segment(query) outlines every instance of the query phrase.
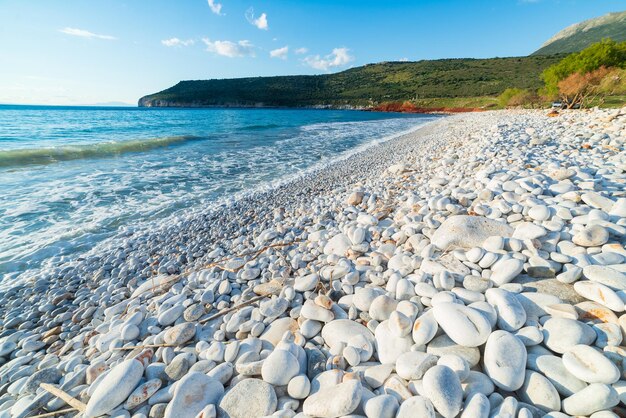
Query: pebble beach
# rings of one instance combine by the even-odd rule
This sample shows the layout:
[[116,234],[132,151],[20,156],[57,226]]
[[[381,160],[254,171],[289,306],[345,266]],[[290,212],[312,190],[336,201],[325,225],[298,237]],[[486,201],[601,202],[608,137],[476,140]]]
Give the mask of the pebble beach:
[[0,418],[46,416],[69,417],[197,418],[298,417],[480,418],[497,417],[621,417],[626,411],[626,108],[605,110],[563,111],[558,117],[548,117],[545,111],[502,111],[461,114],[438,119],[409,134],[381,143],[283,184],[151,230],[127,231],[83,256],[0,285]]

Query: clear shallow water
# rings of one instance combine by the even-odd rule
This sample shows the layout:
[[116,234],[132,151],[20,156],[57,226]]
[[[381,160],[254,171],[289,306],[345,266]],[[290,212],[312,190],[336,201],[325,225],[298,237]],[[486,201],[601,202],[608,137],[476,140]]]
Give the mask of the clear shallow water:
[[433,119],[427,116],[374,113],[350,111],[262,109],[167,109],[0,106],[0,275],[13,275],[41,264],[88,250],[120,229],[163,220],[186,209],[207,207],[246,191],[260,188],[349,154]]

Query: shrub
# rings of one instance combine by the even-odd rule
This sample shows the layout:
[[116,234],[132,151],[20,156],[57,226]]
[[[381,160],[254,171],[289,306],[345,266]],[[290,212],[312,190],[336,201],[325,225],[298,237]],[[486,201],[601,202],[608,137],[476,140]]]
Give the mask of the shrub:
[[558,63],[547,68],[542,74],[542,78],[545,84],[545,90],[547,94],[557,95],[559,91],[558,87],[558,83],[572,74],[577,73],[585,74],[601,67],[617,67],[626,68],[626,42],[617,43],[609,39],[593,44],[581,51],[568,56]]

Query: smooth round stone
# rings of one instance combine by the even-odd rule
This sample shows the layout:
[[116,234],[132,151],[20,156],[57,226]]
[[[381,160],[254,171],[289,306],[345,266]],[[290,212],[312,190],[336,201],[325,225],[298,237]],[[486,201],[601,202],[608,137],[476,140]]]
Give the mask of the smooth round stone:
[[380,362],[384,364],[391,363],[395,363],[399,356],[404,353],[409,351],[414,342],[411,336],[398,337],[389,329],[389,321],[384,321],[376,327],[375,332],[376,351],[377,351]]
[[444,334],[434,338],[427,346],[427,353],[440,357],[448,354],[457,355],[466,360],[471,368],[476,366],[480,360],[480,352],[478,348],[474,347],[467,347],[456,344],[449,336]]
[[331,387],[324,388],[306,398],[303,404],[303,413],[311,417],[328,418],[336,418],[351,414],[360,405],[362,394],[362,387],[359,380],[349,380],[345,382]]
[[217,403],[224,393],[224,387],[219,381],[204,374],[199,372],[191,372],[182,378],[176,386],[172,400],[169,402],[165,411],[164,418],[193,418],[208,405]]
[[304,320],[300,326],[300,331],[303,336],[307,338],[312,338],[319,333],[322,328],[322,324],[318,321],[311,320]]
[[558,411],[561,407],[561,400],[557,391],[550,381],[546,377],[535,371],[527,370],[524,375],[523,385],[517,392],[521,399],[521,400],[546,412],[553,411]]
[[484,394],[480,393],[476,393],[469,397],[467,399],[460,418],[484,418],[489,417],[489,414],[491,406],[488,399]]
[[446,366],[434,366],[425,373],[423,379],[423,389],[424,393],[432,403],[437,412],[446,418],[454,418],[460,411],[462,406],[463,392],[460,381],[456,373]]
[[331,350],[339,350],[343,346],[348,344],[353,337],[357,336],[362,336],[365,340],[365,341],[373,346],[375,344],[375,340],[374,336],[370,330],[361,324],[347,319],[338,319],[324,325],[322,329],[321,335],[325,343],[329,346]]
[[580,321],[602,322],[609,323],[618,323],[618,317],[614,312],[605,306],[592,301],[585,301],[575,305],[576,312]]
[[86,418],[94,418],[108,413],[124,402],[137,386],[143,375],[144,368],[141,362],[134,359],[130,359],[116,365],[104,378],[98,385],[88,402],[84,414]]
[[394,396],[386,394],[373,397],[366,401],[364,407],[364,411],[367,417],[368,418],[393,418],[396,416],[396,412],[399,406],[398,400]]
[[543,205],[538,205],[531,207],[528,212],[528,215],[534,220],[538,221],[542,221],[546,220],[550,218],[550,210],[547,206]]
[[431,238],[431,243],[440,249],[445,250],[460,248],[469,248],[481,246],[484,241],[491,236],[495,236],[510,237],[514,230],[505,223],[479,216],[456,215],[448,218],[440,225]]
[[609,237],[609,233],[606,228],[599,225],[591,225],[593,226],[588,226],[579,232],[573,235],[572,240],[575,244],[580,246],[587,247],[595,247],[600,246],[604,244],[608,241]]
[[194,337],[196,332],[196,328],[195,324],[191,323],[182,323],[171,328],[165,333],[164,337],[164,341],[168,344],[172,344],[179,345],[183,344],[188,341]]
[[315,320],[321,322],[327,323],[333,321],[334,317],[334,313],[330,310],[324,308],[315,304],[312,300],[307,300],[302,307],[300,312],[301,316],[307,319]]
[[296,332],[299,329],[297,321],[289,317],[284,318],[280,318],[273,321],[269,324],[263,333],[259,338],[268,342],[275,346],[279,343],[286,331]]
[[412,337],[414,342],[418,345],[422,345],[426,344],[432,340],[436,334],[438,330],[438,325],[432,313],[432,310],[429,310],[416,319],[413,325],[412,330]]
[[140,335],[140,331],[138,327],[136,325],[132,324],[127,324],[122,328],[121,333],[121,338],[125,341],[131,341],[135,339]]
[[276,411],[278,404],[277,397],[273,387],[269,384],[259,379],[248,378],[240,381],[226,393],[219,402],[218,413],[218,417],[223,418],[237,418],[260,417],[270,415]]
[[478,263],[485,253],[484,249],[480,247],[474,247],[465,253],[468,261],[472,262],[473,263]]
[[396,418],[413,418],[417,417],[422,418],[434,418],[436,417],[433,405],[430,400],[422,396],[413,396],[404,400],[397,411]]
[[295,399],[304,399],[309,395],[311,386],[309,379],[306,375],[298,375],[291,379],[289,382],[287,389],[289,396]]
[[403,337],[407,335],[411,332],[413,323],[411,321],[407,316],[402,313],[398,311],[393,311],[389,317],[389,327],[391,331],[395,336],[399,337]]
[[615,389],[608,385],[599,383],[595,383],[589,385],[584,389],[563,400],[562,403],[562,410],[566,413],[573,416],[588,416],[598,411],[609,409],[615,406],[620,402],[619,397]]
[[294,282],[294,289],[299,292],[304,292],[313,290],[319,282],[319,276],[316,274],[312,274],[300,277],[297,277]]
[[364,373],[364,378],[366,383],[371,387],[375,389],[383,385],[394,369],[394,364],[378,364],[380,365],[371,366],[366,369]]
[[32,394],[36,393],[39,388],[41,383],[57,384],[64,374],[58,369],[53,367],[41,370],[40,370],[29,376],[22,388],[22,393],[27,394]]
[[516,227],[512,237],[518,239],[522,240],[533,239],[537,239],[547,234],[547,232],[545,228],[539,225],[529,222],[523,222]]
[[535,326],[528,326],[520,329],[513,334],[519,338],[522,343],[526,346],[532,346],[540,344],[543,340],[543,335],[540,329]]
[[458,375],[461,382],[467,379],[470,371],[469,366],[465,360],[459,356],[453,355],[445,355],[437,360],[437,365],[440,365],[448,367],[454,371]]
[[354,298],[353,296],[352,302],[357,309],[364,312],[368,312],[373,301],[377,297],[385,293],[383,289],[366,287],[364,288],[357,288],[354,293]]
[[279,349],[275,349],[264,361],[263,364],[261,374],[264,381],[273,385],[279,386],[283,386],[288,384],[290,380],[298,374],[300,370],[300,365],[296,357],[289,351]]
[[372,319],[379,321],[383,321],[388,319],[393,311],[395,310],[398,302],[394,299],[386,295],[380,295],[373,300],[370,306],[369,310],[369,314]]
[[162,385],[162,380],[158,379],[151,379],[137,387],[129,396],[124,404],[123,408],[130,411],[149,399],[153,395],[160,389]]
[[501,286],[512,281],[516,277],[522,272],[524,265],[523,261],[515,258],[511,258],[509,259],[503,260],[496,263],[495,264],[492,269],[492,273],[489,279],[498,286]]
[[626,290],[626,274],[606,266],[593,265],[589,265],[582,268],[583,275],[588,279],[594,282],[600,283],[611,288],[621,290]]
[[608,346],[620,346],[622,342],[623,338],[622,330],[619,324],[611,323],[601,323],[592,325],[592,327],[596,333],[597,337],[595,343],[596,346],[600,348],[604,348]]
[[583,344],[588,345],[592,344],[596,337],[595,333],[592,328],[587,325],[575,320],[564,318],[557,318],[553,317],[544,323],[543,329],[544,343],[551,351],[562,354],[578,344]]
[[498,327],[502,330],[513,332],[521,328],[526,323],[526,312],[521,304],[518,300],[515,294],[502,289],[493,288],[486,291],[485,295],[488,303],[494,307],[498,316],[497,323]]
[[436,304],[432,309],[434,317],[438,324],[453,341],[460,345],[468,347],[476,347],[485,343],[491,332],[491,326],[489,322],[482,313],[475,309],[461,305],[447,302]]
[[590,191],[582,194],[581,197],[582,201],[588,205],[595,208],[600,209],[606,212],[611,211],[615,203],[615,201],[596,192]]
[[349,238],[344,234],[340,233],[329,239],[323,250],[324,254],[329,255],[333,254],[338,256],[343,257],[352,244]]
[[289,301],[280,297],[276,297],[269,300],[262,302],[259,306],[259,310],[262,315],[268,318],[275,318],[279,316],[286,311],[289,305]]
[[540,355],[538,356],[529,356],[528,363],[528,367],[543,374],[554,386],[559,393],[565,397],[570,396],[585,388],[587,384],[569,372],[565,367],[561,358],[553,355]]
[[590,281],[579,281],[573,284],[575,292],[587,299],[603,305],[615,312],[621,312],[625,310],[624,301],[612,290],[608,287],[602,284]]
[[422,352],[414,351],[409,351],[400,355],[396,361],[396,373],[402,378],[406,380],[417,380],[421,379],[425,372],[432,367],[437,364],[437,358],[433,355]]
[[524,380],[524,371],[526,366],[527,354],[526,349],[522,342],[514,335],[502,330],[495,330],[489,337],[486,344],[483,361],[484,363],[483,371],[489,376],[496,386],[507,391],[514,391],[522,387]]
[[586,345],[576,345],[563,354],[563,363],[566,369],[580,380],[590,383],[600,383],[611,384],[619,380],[620,375],[620,371],[614,363],[597,350]]

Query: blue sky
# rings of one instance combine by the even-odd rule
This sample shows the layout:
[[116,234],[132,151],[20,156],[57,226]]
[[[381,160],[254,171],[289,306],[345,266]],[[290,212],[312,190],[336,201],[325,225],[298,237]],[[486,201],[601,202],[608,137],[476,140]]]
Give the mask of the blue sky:
[[624,2],[612,0],[491,0],[487,1],[401,0],[326,0],[322,1],[228,0],[0,0],[0,103],[63,104],[90,104],[116,101],[134,103],[141,96],[167,88],[180,80],[294,74],[314,74],[339,71],[350,67],[378,61],[471,57],[517,56],[529,54],[560,29],[577,22],[623,8]]

